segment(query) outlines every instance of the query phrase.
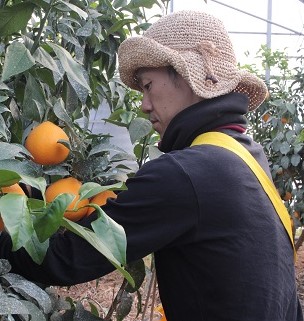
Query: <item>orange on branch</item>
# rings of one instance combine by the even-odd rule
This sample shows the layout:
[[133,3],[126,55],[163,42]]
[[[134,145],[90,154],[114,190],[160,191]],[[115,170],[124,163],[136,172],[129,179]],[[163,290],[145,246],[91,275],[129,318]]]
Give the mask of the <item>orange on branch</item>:
[[[2,187],[1,188],[1,192],[4,194],[13,193],[11,194],[16,194],[25,195],[25,193],[18,183],[16,183],[10,186]],[[0,216],[0,231],[3,231],[4,229],[4,224],[2,219]]]
[[62,140],[70,141],[67,135],[63,129],[49,121],[45,121],[33,129],[29,134],[25,142],[25,146],[32,155],[34,162],[43,165],[54,165],[58,164],[62,162],[68,157],[69,153],[69,149],[65,146],[57,141]]
[[86,216],[88,208],[83,206],[87,205],[90,201],[87,199],[83,199],[77,203],[77,207],[74,211],[73,209],[76,203],[79,199],[79,191],[82,185],[80,181],[72,177],[63,178],[49,185],[47,189],[45,194],[47,202],[52,202],[58,195],[63,193],[67,193],[75,195],[74,199],[68,207],[64,214],[64,217],[72,221],[77,221]]
[[[108,190],[101,192],[91,198],[90,203],[94,203],[100,206],[105,205],[107,201],[108,198],[116,198],[117,196],[114,192],[110,190]],[[87,216],[88,216],[94,212],[95,208],[91,207],[88,208]]]
[[158,305],[155,309],[156,313],[157,312],[161,315],[160,319],[157,320],[162,321],[167,321],[164,311],[162,304]]
[[2,193],[6,194],[9,193],[24,195],[25,193],[18,183],[16,183],[10,186],[2,187],[1,188]]
[[268,122],[266,121],[270,118],[270,114],[267,113],[263,115],[262,118],[264,122]]
[[292,194],[291,193],[287,191],[283,197],[284,202],[285,201],[287,201],[291,200],[292,196]]

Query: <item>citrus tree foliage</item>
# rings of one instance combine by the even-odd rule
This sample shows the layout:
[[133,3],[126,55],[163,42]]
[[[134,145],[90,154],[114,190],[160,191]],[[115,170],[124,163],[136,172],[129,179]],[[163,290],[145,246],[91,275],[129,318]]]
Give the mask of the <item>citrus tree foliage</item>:
[[[260,59],[265,70],[270,67],[271,73],[270,79],[267,81],[269,89],[269,96],[263,104],[255,111],[249,114],[248,117],[250,123],[249,132],[253,135],[254,139],[262,144],[268,157],[273,179],[279,193],[295,223],[295,227],[298,227],[304,223],[304,163],[303,159],[304,153],[304,123],[303,119],[304,113],[303,104],[304,100],[303,91],[304,87],[303,78],[303,58],[299,58],[295,68],[290,68],[288,60],[285,53],[277,51],[273,52],[262,45],[260,52]],[[257,66],[251,64],[250,68],[254,71],[258,73]],[[264,73],[259,76],[264,77]]]
[[[122,273],[125,279],[118,297],[116,306],[112,307],[106,319],[110,320],[115,308],[121,311],[121,321],[128,312],[121,304],[123,296],[130,301],[127,293],[136,292],[142,282],[145,271],[142,267],[143,262],[137,263],[136,274],[131,267],[126,265],[126,238],[123,228],[108,217],[98,205],[91,204],[97,211],[97,218],[90,231],[62,216],[73,198],[71,194],[62,194],[49,204],[45,200],[45,192],[47,185],[61,177],[70,176],[75,177],[84,183],[79,193],[80,199],[89,198],[106,189],[123,189],[125,180],[135,172],[123,162],[131,160],[136,160],[139,166],[147,159],[148,145],[155,140],[151,125],[145,117],[138,110],[140,103],[140,95],[124,86],[120,81],[117,72],[117,50],[121,42],[132,34],[140,34],[149,27],[151,19],[161,15],[168,6],[168,0],[109,0],[95,1],[35,0],[31,1],[11,0],[0,0],[0,187],[22,182],[33,189],[38,190],[41,195],[39,199],[14,194],[0,195],[0,214],[12,239],[14,251],[24,247],[36,263],[41,263],[48,247],[49,237],[60,228],[68,229],[84,238],[109,259],[112,264]],[[48,166],[36,164],[25,146],[25,141],[32,128],[47,120],[62,127],[69,137],[69,141],[59,142],[71,149],[67,160],[57,165]],[[92,133],[89,128],[90,111],[99,108],[105,101],[111,111],[111,117],[106,121],[127,128],[134,148],[134,154],[130,155],[120,148],[111,143],[111,137],[106,133]],[[92,320],[80,316],[76,317],[71,314],[66,320]],[[147,15],[148,9],[158,8],[157,14],[153,17]],[[29,309],[29,304],[25,303],[20,314],[26,315],[25,309]],[[0,315],[8,315],[12,319],[12,314],[1,311]]]
[[[22,157],[26,151],[15,148],[15,153],[8,151],[6,143],[0,146],[2,160],[14,158],[20,170],[31,175],[40,176],[45,173],[55,175],[71,173],[80,179],[97,181],[103,184],[112,179],[126,179],[125,171],[115,165],[118,161],[133,158],[122,150],[111,145],[107,135],[94,135],[87,130],[90,110],[98,108],[102,102],[106,101],[112,111],[111,122],[129,129],[133,144],[151,131],[151,125],[142,117],[133,122],[137,118],[138,94],[126,89],[120,82],[117,73],[117,50],[120,43],[132,33],[139,34],[150,25],[145,10],[157,4],[162,8],[168,1],[147,0],[117,1],[72,1],[38,0],[29,2],[21,1],[2,1],[0,11],[0,138],[2,142],[22,145],[32,127],[45,120],[49,120],[64,127],[70,138],[71,143],[70,148],[72,152],[68,166],[58,166],[54,168],[41,168],[27,162],[28,157]],[[84,120],[84,125],[81,129],[77,124],[79,119]],[[114,160],[109,159],[109,150],[114,154]]]

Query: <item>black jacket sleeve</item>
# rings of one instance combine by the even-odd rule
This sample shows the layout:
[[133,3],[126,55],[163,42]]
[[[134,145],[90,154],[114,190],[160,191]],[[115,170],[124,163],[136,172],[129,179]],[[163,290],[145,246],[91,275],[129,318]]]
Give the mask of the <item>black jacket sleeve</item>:
[[[127,238],[127,261],[129,262],[143,257],[162,248],[169,247],[179,242],[183,242],[191,235],[190,231],[197,222],[198,213],[197,202],[191,181],[179,163],[167,153],[155,160],[149,162],[140,169],[135,176],[127,181],[127,190],[119,193],[116,200],[110,200],[103,208],[107,214],[124,227]],[[73,233],[68,231],[53,235],[45,259],[41,265],[35,264],[23,248],[12,253],[10,236],[6,233],[2,233],[0,240],[0,258],[5,258],[9,260],[12,266],[12,272],[22,275],[30,280],[49,285],[71,285],[89,281],[102,276],[114,270],[114,268],[110,262],[87,242]],[[94,214],[79,223],[90,227],[91,220],[95,219]]]

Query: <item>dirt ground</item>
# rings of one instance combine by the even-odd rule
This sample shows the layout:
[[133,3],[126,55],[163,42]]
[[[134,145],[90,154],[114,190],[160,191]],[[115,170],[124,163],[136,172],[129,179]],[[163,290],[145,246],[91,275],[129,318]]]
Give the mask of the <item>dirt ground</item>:
[[[81,301],[86,309],[90,310],[89,303],[93,304],[97,307],[102,318],[106,317],[108,311],[123,282],[123,278],[119,272],[115,271],[101,278],[97,281],[93,281],[69,287],[57,287],[58,294],[63,297],[70,297],[76,301]],[[136,294],[132,294],[134,300],[131,311],[123,321],[158,321],[160,315],[151,307],[155,307],[160,304],[157,287],[154,287],[154,294],[153,291],[153,283],[151,274],[144,282],[140,290],[142,298],[142,311],[146,310],[144,320],[143,318],[143,314],[138,314],[138,298]],[[148,289],[150,284],[150,290]],[[116,320],[115,318],[110,320]],[[153,317],[151,318],[151,313]]]
[[[100,317],[105,317],[107,311],[110,307],[122,283],[122,277],[118,272],[114,272],[100,279],[98,283],[94,281],[70,287],[69,289],[64,287],[58,288],[58,294],[64,297],[70,297],[77,301],[81,300],[86,308],[89,307],[89,301],[97,307],[100,312]],[[156,312],[153,319],[150,317],[151,311],[151,303],[154,307],[160,303],[157,293],[157,288],[156,290],[154,304],[153,303],[153,293],[149,292],[148,282],[145,283],[141,290],[143,298],[143,309],[146,303],[147,306],[147,312],[143,320],[142,315],[137,316],[137,302],[136,297],[130,314],[123,321],[148,321],[152,320],[154,321],[158,320]],[[304,311],[304,244],[299,248],[296,266],[296,276],[298,287],[298,292],[303,311]]]
[[296,276],[298,288],[298,293],[300,301],[302,306],[302,310],[304,311],[304,244],[298,249],[297,253],[296,272]]

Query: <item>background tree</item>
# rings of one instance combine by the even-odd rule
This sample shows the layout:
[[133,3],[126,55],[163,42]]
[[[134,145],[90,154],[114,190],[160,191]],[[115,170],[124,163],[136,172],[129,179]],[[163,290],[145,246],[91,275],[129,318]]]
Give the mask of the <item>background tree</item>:
[[[126,293],[136,291],[143,274],[134,273],[131,266],[120,267],[124,264],[125,246],[125,235],[118,225],[107,218],[106,222],[101,218],[107,215],[97,206],[99,220],[93,227],[93,233],[87,232],[79,225],[62,217],[72,200],[71,194],[63,194],[50,203],[45,203],[45,190],[48,185],[65,177],[72,177],[84,184],[79,191],[79,201],[90,198],[106,189],[121,189],[126,178],[133,174],[133,170],[122,164],[125,160],[134,159],[134,155],[130,155],[123,150],[112,144],[108,133],[93,134],[89,129],[90,110],[100,108],[102,102],[106,101],[112,113],[109,122],[128,128],[139,166],[147,159],[148,136],[153,136],[151,125],[138,111],[139,95],[128,89],[120,82],[117,73],[117,47],[130,34],[139,34],[150,25],[150,20],[164,13],[168,6],[168,1],[149,0],[83,1],[42,0],[24,1],[12,0],[0,2],[0,187],[22,183],[40,192],[42,199],[9,193],[0,197],[0,212],[6,228],[12,237],[14,250],[23,246],[37,263],[41,262],[48,246],[48,238],[59,228],[67,228],[88,240],[114,264],[126,278],[118,302],[124,296],[128,300]],[[58,141],[70,151],[68,158],[55,164],[38,163],[24,146],[29,133],[40,124],[48,121],[62,129],[68,136]],[[34,318],[34,313],[37,309],[29,309],[29,304],[21,303],[21,309],[12,309],[11,300],[15,294],[9,289],[18,288],[13,286],[20,278],[16,276],[10,279],[9,269],[5,265],[1,280],[9,279],[8,284],[1,281],[1,302],[7,302],[0,311],[0,315],[5,315],[12,320],[27,314]],[[113,312],[119,308],[122,320],[127,310],[120,305],[112,306],[106,319],[110,319]],[[46,319],[58,310],[43,309],[39,301],[37,307]],[[27,291],[23,291],[18,299],[32,301],[33,295],[27,286]],[[40,135],[36,135],[33,146],[41,146],[40,154],[45,146]],[[159,7],[159,15],[148,17],[146,11],[154,6]],[[81,310],[74,309],[64,314],[71,319]],[[9,219],[13,211],[19,213],[13,217],[13,222]],[[143,271],[141,261],[135,271]],[[50,128],[49,137],[54,135]],[[132,279],[127,271],[133,274]]]
[[[249,126],[249,132],[255,140],[262,144],[268,158],[273,179],[279,193],[287,208],[296,228],[303,226],[304,220],[304,163],[303,159],[304,151],[304,124],[303,119],[304,113],[303,104],[304,100],[303,91],[303,58],[301,55],[296,63],[296,67],[290,69],[288,59],[286,53],[278,51],[273,52],[265,46],[261,46],[258,58],[260,62],[261,68],[254,64],[250,66],[243,66],[257,72],[260,77],[264,78],[264,71],[269,67],[272,71],[272,75],[268,81],[269,96],[263,104],[255,111],[248,114]],[[303,231],[301,236],[297,241],[296,246],[297,250],[303,241]]]

